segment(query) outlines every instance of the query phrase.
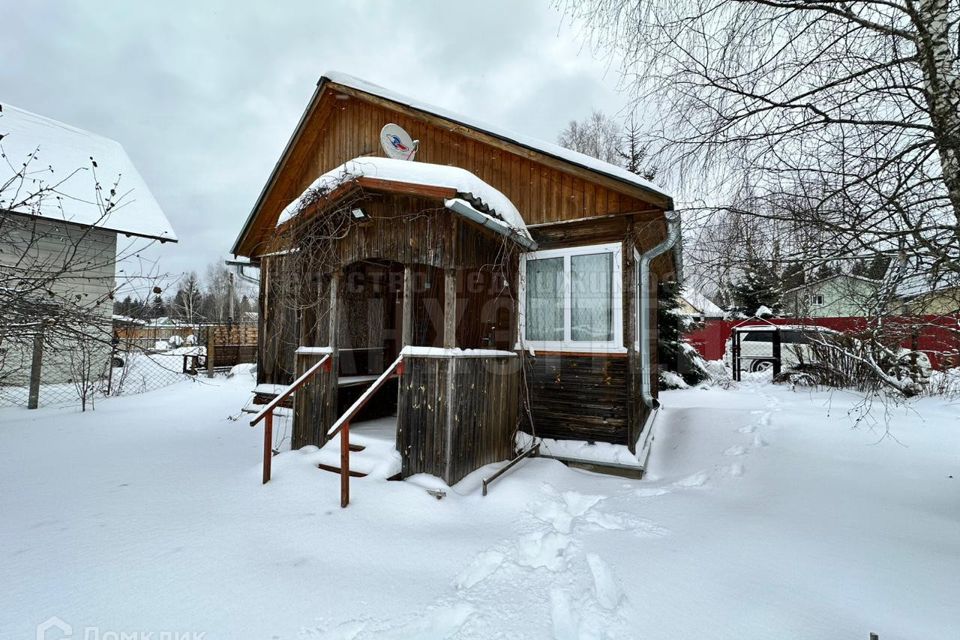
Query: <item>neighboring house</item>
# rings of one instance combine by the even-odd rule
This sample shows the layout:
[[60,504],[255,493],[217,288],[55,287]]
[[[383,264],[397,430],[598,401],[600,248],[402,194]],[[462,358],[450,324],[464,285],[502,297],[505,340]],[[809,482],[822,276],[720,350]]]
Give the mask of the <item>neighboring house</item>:
[[[656,334],[650,325],[656,302],[656,282],[671,278],[678,267],[679,225],[670,196],[643,178],[596,159],[471,120],[346,75],[324,75],[235,243],[233,254],[250,258],[261,270],[258,390],[286,384],[328,353],[334,364],[309,391],[296,392],[292,446],[325,445],[328,430],[377,376],[401,367],[365,408],[367,417],[396,415],[395,446],[401,460],[400,476],[429,472],[452,484],[484,464],[514,457],[519,430],[557,441],[579,441],[576,451],[609,450],[592,443],[612,443],[635,452],[634,465],[642,465],[656,401]],[[386,144],[416,155],[414,160],[386,159],[380,144],[394,122],[420,142],[387,136]]]
[[868,315],[874,307],[881,282],[860,276],[849,274],[838,274],[813,282],[804,284],[785,291],[783,297],[784,315],[795,317],[811,318],[818,317],[856,317]]
[[[122,147],[116,142],[4,103],[0,109],[0,147],[5,158],[0,163],[0,283],[13,298],[5,303],[4,317],[11,316],[10,321],[0,323],[0,385],[25,385],[29,379],[35,342],[43,325],[42,383],[61,383],[73,380],[82,361],[97,376],[107,368],[113,331],[113,295],[117,287],[115,277],[119,235],[129,243],[129,236],[176,242],[171,225]],[[25,200],[26,193],[41,194]]]
[[950,315],[960,313],[960,286],[944,286],[930,291],[902,296],[901,314],[909,315]]
[[901,303],[900,312],[906,315],[947,315],[960,313],[960,278],[951,272],[942,273],[915,264],[911,259],[904,267],[895,261],[891,264],[888,277],[897,282],[896,294]]
[[678,315],[686,316],[696,321],[701,321],[713,319],[720,319],[725,316],[725,312],[699,290],[687,285],[681,287],[680,296],[680,304],[677,310]]

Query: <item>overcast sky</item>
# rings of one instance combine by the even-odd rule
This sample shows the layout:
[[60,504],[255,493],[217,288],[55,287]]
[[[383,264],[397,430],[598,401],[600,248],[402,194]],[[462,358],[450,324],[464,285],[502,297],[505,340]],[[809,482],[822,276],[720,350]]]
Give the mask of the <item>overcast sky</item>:
[[181,243],[163,246],[159,254],[164,272],[203,271],[208,263],[225,257],[323,72],[335,68],[425,101],[552,142],[568,120],[585,117],[593,107],[616,114],[626,101],[616,90],[618,73],[584,47],[581,37],[546,0],[504,0],[464,3],[445,1],[393,2],[357,1],[132,3],[84,1],[80,2],[21,2],[6,7],[0,25],[0,100],[121,141],[175,228]]

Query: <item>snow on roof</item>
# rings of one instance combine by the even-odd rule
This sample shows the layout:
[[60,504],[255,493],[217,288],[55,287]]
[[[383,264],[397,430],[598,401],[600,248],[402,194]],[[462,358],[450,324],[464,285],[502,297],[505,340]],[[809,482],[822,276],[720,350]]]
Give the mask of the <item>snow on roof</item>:
[[692,307],[697,310],[705,317],[723,317],[726,312],[709,299],[700,291],[690,286],[684,285],[681,289],[681,297]]
[[501,139],[529,148],[565,161],[656,193],[665,197],[670,197],[661,187],[621,167],[563,147],[558,145],[506,130],[486,123],[403,95],[351,75],[335,71],[327,71],[321,78],[321,84],[324,79],[394,102],[450,120]]
[[941,271],[924,264],[918,256],[912,256],[904,260],[892,260],[888,268],[886,278],[896,283],[896,295],[902,298],[913,298],[919,296],[957,287],[960,283],[954,273],[949,271]]
[[[165,241],[177,241],[176,235],[162,210],[121,145],[112,140],[3,103],[0,109],[0,148],[4,157],[0,159],[0,187],[11,182],[10,190],[16,188],[19,174],[26,171],[25,181],[17,199],[22,201],[25,191],[36,192],[42,189],[50,190],[40,201],[38,207],[13,207],[16,212]],[[106,200],[117,179],[116,207],[104,215],[102,203],[98,205],[97,180],[101,185],[100,199]],[[0,192],[0,210],[12,206],[12,196]]]
[[470,172],[459,167],[377,157],[362,157],[351,160],[320,176],[283,210],[277,222],[278,227],[298,214],[305,202],[309,202],[316,191],[330,191],[345,182],[363,177],[369,177],[385,181],[453,189],[475,205],[479,203],[514,231],[530,241],[531,237],[520,212],[505,195]]
[[146,320],[134,318],[129,316],[118,314],[112,314],[112,320],[119,323],[124,324],[130,324],[145,325],[147,324]]

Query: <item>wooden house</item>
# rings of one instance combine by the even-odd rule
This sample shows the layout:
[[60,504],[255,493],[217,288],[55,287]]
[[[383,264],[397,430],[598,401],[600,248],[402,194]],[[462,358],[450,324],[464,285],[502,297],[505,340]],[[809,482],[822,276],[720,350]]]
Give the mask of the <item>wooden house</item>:
[[[323,357],[332,365],[295,393],[293,447],[323,444],[344,413],[377,377],[387,380],[364,409],[366,416],[397,415],[396,446],[402,459],[402,476],[426,471],[452,484],[481,465],[515,456],[519,432],[554,442],[614,443],[635,454],[640,465],[656,407],[656,281],[673,277],[679,268],[679,226],[670,197],[641,177],[584,155],[482,124],[337,72],[323,77],[238,237],[232,252],[261,265],[258,377],[262,385],[286,385]],[[414,160],[388,159],[381,145],[382,128],[391,122],[418,140]]]

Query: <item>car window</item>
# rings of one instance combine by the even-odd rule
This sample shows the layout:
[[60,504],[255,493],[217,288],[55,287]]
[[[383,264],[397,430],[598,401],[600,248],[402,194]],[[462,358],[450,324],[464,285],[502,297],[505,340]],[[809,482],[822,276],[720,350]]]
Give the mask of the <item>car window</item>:
[[742,340],[746,342],[772,342],[772,331],[752,331],[750,332],[744,332],[745,334]]
[[781,331],[781,339],[782,343],[799,344],[808,344],[810,341],[808,336],[801,331],[795,330]]

